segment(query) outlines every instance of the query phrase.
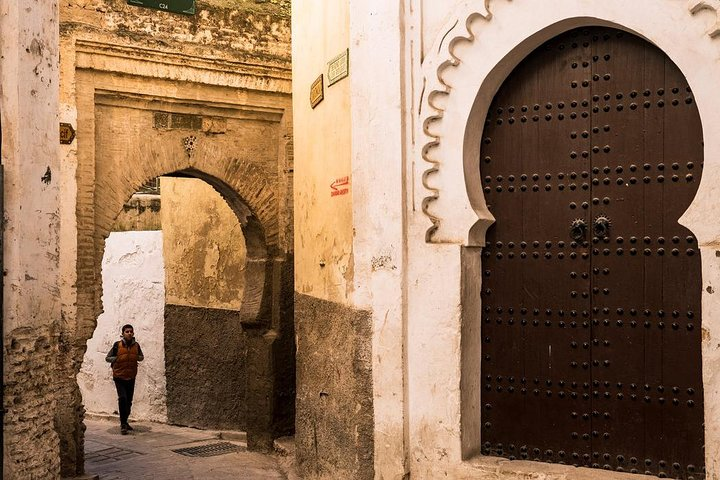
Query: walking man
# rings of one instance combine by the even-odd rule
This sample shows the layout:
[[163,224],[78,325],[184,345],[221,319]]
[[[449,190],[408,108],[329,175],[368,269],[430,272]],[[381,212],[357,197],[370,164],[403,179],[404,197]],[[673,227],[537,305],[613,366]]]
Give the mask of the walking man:
[[128,423],[128,419],[131,411],[136,375],[137,377],[138,362],[143,361],[144,357],[140,345],[134,340],[134,330],[132,325],[126,324],[121,328],[122,336],[122,340],[115,342],[112,348],[108,353],[105,360],[110,363],[113,371],[113,379],[117,390],[121,430],[121,434],[126,435],[132,428]]

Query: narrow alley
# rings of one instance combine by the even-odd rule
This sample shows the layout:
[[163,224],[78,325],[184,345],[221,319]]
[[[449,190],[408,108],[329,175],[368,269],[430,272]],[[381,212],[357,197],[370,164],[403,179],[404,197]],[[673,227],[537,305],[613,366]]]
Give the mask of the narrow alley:
[[121,435],[116,420],[94,418],[85,420],[86,430],[85,454],[87,478],[103,480],[147,479],[197,480],[211,478],[215,480],[246,479],[291,480],[298,478],[291,469],[292,460],[287,450],[275,455],[265,455],[253,452],[248,452],[244,432],[225,432],[179,427],[150,422],[133,423],[134,430],[128,435]]

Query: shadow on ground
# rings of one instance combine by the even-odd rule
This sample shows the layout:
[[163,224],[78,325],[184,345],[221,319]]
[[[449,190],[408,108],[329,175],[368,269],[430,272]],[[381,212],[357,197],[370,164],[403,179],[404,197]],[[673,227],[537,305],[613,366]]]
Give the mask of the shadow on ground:
[[[86,459],[85,469],[87,474],[98,475],[100,480],[152,479],[159,480],[196,480],[279,479],[286,480],[297,478],[287,457],[248,452],[242,435],[237,432],[217,432],[145,422],[132,423],[133,430],[127,435],[121,435],[118,420],[86,419],[85,447]],[[194,450],[213,454],[210,456],[188,456],[172,451],[202,446]],[[230,444],[238,448],[222,448],[223,443]]]

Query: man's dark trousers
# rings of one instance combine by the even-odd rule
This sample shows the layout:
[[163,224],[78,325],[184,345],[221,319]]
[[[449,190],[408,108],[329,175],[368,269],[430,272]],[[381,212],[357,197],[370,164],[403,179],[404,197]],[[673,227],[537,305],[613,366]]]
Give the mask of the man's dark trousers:
[[118,398],[120,420],[121,426],[127,424],[131,410],[135,383],[135,379],[127,380],[117,378],[113,378],[116,387]]

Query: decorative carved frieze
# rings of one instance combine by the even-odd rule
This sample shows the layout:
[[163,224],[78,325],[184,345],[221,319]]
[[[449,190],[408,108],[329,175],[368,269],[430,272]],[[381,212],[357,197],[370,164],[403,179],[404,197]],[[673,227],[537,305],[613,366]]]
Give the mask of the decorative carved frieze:
[[[440,159],[436,157],[436,151],[440,144],[440,135],[434,131],[434,126],[442,120],[445,111],[444,100],[450,93],[451,88],[445,79],[446,72],[450,69],[459,66],[462,60],[454,53],[459,44],[474,42],[475,36],[470,27],[473,22],[479,18],[488,21],[492,19],[492,13],[489,7],[492,0],[485,0],[478,11],[474,11],[468,15],[463,23],[459,20],[454,23],[451,28],[447,30],[440,45],[441,50],[446,48],[449,58],[437,66],[435,78],[430,78],[426,80],[425,90],[430,92],[427,98],[427,104],[433,112],[423,120],[423,131],[431,140],[422,148],[422,158],[432,166],[423,172],[422,179],[423,186],[431,194],[422,200],[422,211],[431,220],[432,225],[426,232],[425,239],[426,243],[436,243],[434,236],[440,226],[441,218],[432,212],[431,205],[440,197],[440,189],[433,183],[433,178],[440,170]],[[450,38],[445,48],[445,41]]]

